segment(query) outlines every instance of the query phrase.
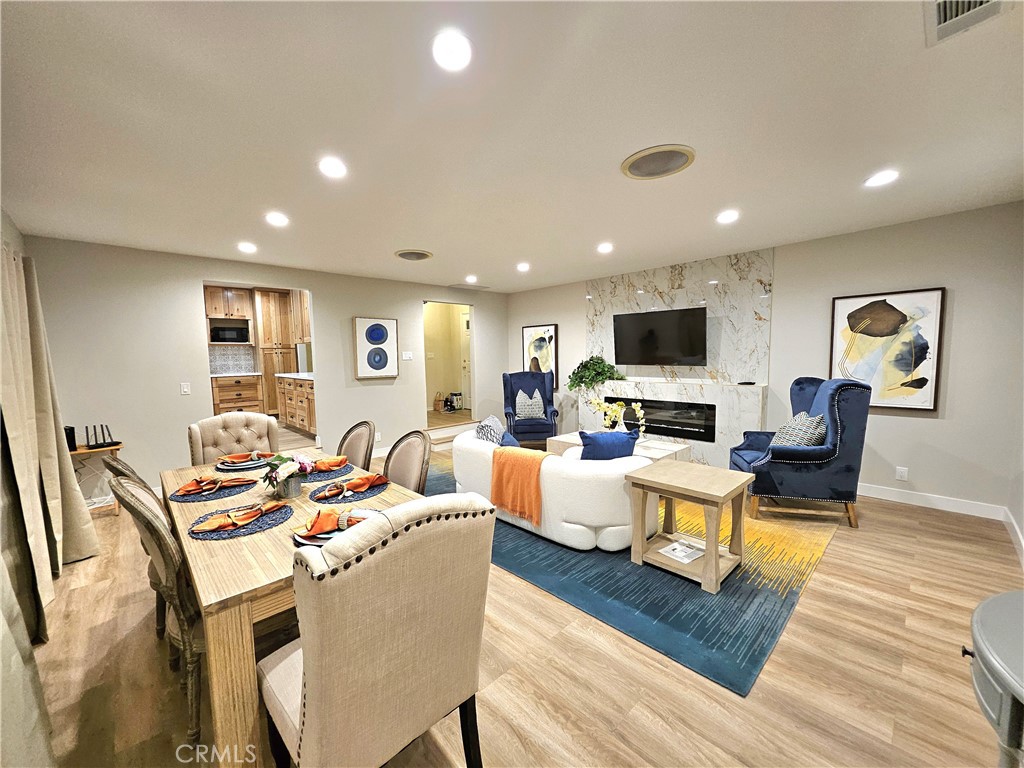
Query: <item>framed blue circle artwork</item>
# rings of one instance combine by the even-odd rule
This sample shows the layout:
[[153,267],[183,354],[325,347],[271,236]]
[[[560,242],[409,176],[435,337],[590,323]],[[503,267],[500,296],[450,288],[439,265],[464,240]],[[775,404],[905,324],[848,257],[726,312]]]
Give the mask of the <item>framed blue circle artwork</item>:
[[[373,323],[366,328],[365,333],[365,337],[368,342],[375,345],[383,344],[387,340],[389,335],[386,327],[380,323]],[[385,365],[386,363],[386,353],[385,355]]]
[[385,350],[381,348],[372,348],[367,354],[367,363],[373,370],[382,370],[386,368],[388,364],[388,356]]

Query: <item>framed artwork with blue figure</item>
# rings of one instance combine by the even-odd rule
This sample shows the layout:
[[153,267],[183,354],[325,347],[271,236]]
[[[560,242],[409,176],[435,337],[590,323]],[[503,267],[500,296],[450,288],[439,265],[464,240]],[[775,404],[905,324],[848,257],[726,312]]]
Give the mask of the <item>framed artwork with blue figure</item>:
[[872,386],[870,406],[932,410],[937,409],[937,388],[940,369],[940,348],[945,288],[935,288],[833,298],[830,368],[830,377],[853,379]]
[[523,339],[523,370],[538,373],[553,372],[554,390],[558,390],[559,385],[557,365],[557,324],[545,324],[539,325],[522,327]]
[[399,375],[398,360],[397,329],[397,319],[354,317],[355,379],[395,378]]

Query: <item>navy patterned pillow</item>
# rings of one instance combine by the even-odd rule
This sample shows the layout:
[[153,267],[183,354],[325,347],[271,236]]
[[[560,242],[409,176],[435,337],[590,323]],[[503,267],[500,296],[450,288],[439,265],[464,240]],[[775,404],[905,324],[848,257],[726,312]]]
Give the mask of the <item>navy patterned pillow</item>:
[[476,437],[496,444],[500,444],[503,434],[507,431],[496,416],[490,415],[478,424],[476,428]]
[[809,416],[807,412],[800,412],[778,429],[771,441],[770,445],[803,446],[818,446],[824,444],[826,435],[826,427],[823,414],[813,417]]

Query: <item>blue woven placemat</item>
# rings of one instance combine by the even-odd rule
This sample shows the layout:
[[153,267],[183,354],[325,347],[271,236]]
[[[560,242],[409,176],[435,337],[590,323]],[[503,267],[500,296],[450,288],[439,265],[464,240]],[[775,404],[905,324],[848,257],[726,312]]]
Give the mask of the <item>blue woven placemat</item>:
[[215,471],[223,473],[228,473],[247,472],[256,471],[267,467],[267,461],[264,459],[260,465],[249,467],[242,469],[236,468],[221,468],[219,464],[214,466]]
[[229,509],[216,510],[203,515],[196,519],[189,528],[189,536],[198,540],[224,540],[253,534],[271,529],[285,522],[292,516],[293,510],[289,504],[272,512],[264,514],[252,522],[239,528],[227,530],[196,532],[191,528],[216,514],[233,511]]
[[349,496],[340,495],[330,499],[322,500],[315,499],[314,496],[329,487],[330,483],[318,487],[309,493],[309,498],[319,504],[346,504],[355,503],[378,495],[388,488],[389,483],[385,483],[381,485],[372,487],[363,492],[356,492]]
[[224,499],[254,489],[258,486],[258,482],[254,482],[253,484],[249,485],[222,487],[215,492],[206,495],[199,493],[186,495],[175,493],[169,497],[171,501],[187,503],[196,502],[204,502]]
[[352,464],[347,464],[338,469],[327,472],[310,473],[304,483],[318,482],[322,482],[336,479],[350,473],[353,469]]

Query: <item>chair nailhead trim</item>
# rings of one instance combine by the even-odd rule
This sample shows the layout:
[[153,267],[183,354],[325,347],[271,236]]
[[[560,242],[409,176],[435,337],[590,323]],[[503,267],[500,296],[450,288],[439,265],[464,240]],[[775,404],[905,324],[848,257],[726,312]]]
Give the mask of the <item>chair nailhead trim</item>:
[[332,577],[337,575],[339,571],[338,567],[333,567],[330,572]]
[[376,550],[376,548],[377,547],[373,546],[369,548],[368,553],[370,555],[374,554]]

